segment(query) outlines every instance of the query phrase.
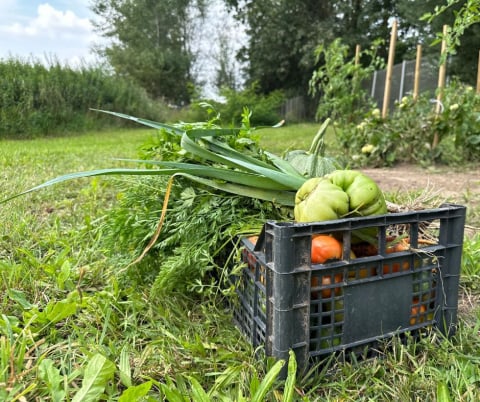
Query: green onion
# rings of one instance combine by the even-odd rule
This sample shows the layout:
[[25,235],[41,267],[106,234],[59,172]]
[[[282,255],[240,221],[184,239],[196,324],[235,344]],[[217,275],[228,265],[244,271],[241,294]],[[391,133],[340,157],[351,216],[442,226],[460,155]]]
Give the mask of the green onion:
[[242,196],[260,199],[287,206],[294,206],[295,191],[307,180],[290,163],[271,153],[264,153],[267,160],[244,154],[234,149],[224,142],[220,141],[219,138],[238,134],[241,130],[237,128],[230,129],[210,127],[199,127],[194,125],[190,128],[185,129],[178,125],[169,125],[114,112],[101,111],[118,117],[131,120],[146,126],[158,129],[164,129],[176,135],[181,136],[181,147],[192,156],[193,162],[171,162],[151,160],[122,159],[128,162],[154,166],[159,167],[154,169],[136,168],[111,168],[65,174],[34,187],[12,196],[0,202],[4,202],[28,193],[34,191],[69,180],[94,176],[115,175],[144,175],[183,176],[197,183],[211,187],[218,190]]

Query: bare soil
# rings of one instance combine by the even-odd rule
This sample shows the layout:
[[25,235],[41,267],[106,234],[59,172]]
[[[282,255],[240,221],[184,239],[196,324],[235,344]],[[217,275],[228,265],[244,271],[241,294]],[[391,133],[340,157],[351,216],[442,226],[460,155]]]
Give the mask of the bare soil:
[[418,166],[404,165],[391,168],[380,168],[362,169],[362,171],[376,181],[380,187],[385,192],[391,192],[395,193],[405,191],[429,191],[435,194],[449,202],[455,202],[461,204],[480,205],[480,166],[459,171],[442,167],[443,168],[423,168]]

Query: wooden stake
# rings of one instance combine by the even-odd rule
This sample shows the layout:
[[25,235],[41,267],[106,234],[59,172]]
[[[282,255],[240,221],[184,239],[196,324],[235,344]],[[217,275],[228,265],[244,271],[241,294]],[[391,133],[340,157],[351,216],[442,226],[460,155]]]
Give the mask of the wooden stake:
[[480,94],[480,50],[479,52],[478,66],[477,71],[477,83],[476,90],[477,94]]
[[361,50],[361,46],[358,44],[356,45],[355,54],[355,65],[358,65],[359,63],[360,54]]
[[397,32],[397,21],[394,19],[392,27],[387,66],[384,95],[382,114],[382,118],[386,118],[388,114],[389,103],[391,88],[392,73],[393,69],[395,51]]
[[413,96],[414,100],[418,100],[419,90],[420,75],[421,67],[422,47],[419,43],[417,46],[416,59],[415,70],[414,81]]
[[[441,102],[443,97],[443,90],[445,85],[446,71],[446,48],[447,44],[446,42],[446,38],[448,31],[448,26],[444,24],[443,29],[443,38],[441,48],[441,58],[445,58],[444,62],[440,66],[439,68],[437,101],[436,106],[436,115],[440,114],[442,110]],[[435,133],[433,138],[432,149],[435,149],[438,144],[439,140],[438,133]]]

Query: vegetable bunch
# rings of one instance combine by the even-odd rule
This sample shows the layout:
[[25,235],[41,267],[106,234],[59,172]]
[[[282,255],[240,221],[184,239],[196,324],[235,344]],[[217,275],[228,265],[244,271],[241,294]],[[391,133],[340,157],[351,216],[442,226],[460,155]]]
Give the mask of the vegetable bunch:
[[87,171],[67,174],[53,179],[0,202],[71,179],[104,175],[158,175],[170,177],[167,183],[162,211],[157,231],[139,259],[152,247],[159,235],[166,213],[173,180],[180,176],[188,179],[197,184],[232,194],[272,202],[281,206],[294,207],[295,219],[300,222],[337,219],[352,214],[364,216],[386,212],[385,200],[382,193],[374,181],[358,172],[349,170],[339,170],[332,160],[325,158],[323,137],[330,120],[326,120],[319,130],[313,141],[309,151],[298,150],[289,152],[282,158],[259,148],[253,152],[247,148],[240,150],[229,144],[229,139],[235,139],[243,132],[250,132],[248,111],[244,110],[244,125],[240,128],[223,129],[210,122],[203,124],[189,124],[169,125],[114,112],[101,111],[115,116],[133,121],[160,130],[165,130],[179,138],[182,151],[181,155],[189,156],[175,160],[143,160],[123,159],[124,162],[149,166],[154,168],[116,168]]

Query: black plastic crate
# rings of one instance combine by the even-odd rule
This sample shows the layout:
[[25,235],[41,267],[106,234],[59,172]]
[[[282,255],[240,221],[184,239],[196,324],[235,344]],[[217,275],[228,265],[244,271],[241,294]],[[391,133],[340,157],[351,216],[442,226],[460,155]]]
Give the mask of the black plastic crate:
[[[254,347],[264,346],[266,355],[288,360],[289,349],[294,349],[299,369],[306,369],[313,360],[327,356],[335,352],[352,352],[374,348],[380,340],[407,333],[415,334],[426,328],[436,328],[449,337],[454,333],[457,320],[458,294],[466,207],[445,203],[440,208],[370,217],[344,219],[326,222],[302,223],[267,222],[255,245],[247,239],[242,239],[242,259],[245,264],[240,274],[233,278],[239,298],[232,306],[236,324],[252,343]],[[322,264],[311,264],[311,236],[328,233],[342,240],[344,258]],[[374,253],[356,258],[350,254],[363,245],[357,243],[355,233],[366,230],[374,234],[378,242]],[[410,245],[408,250],[393,252],[389,249],[389,239],[407,237]]]

